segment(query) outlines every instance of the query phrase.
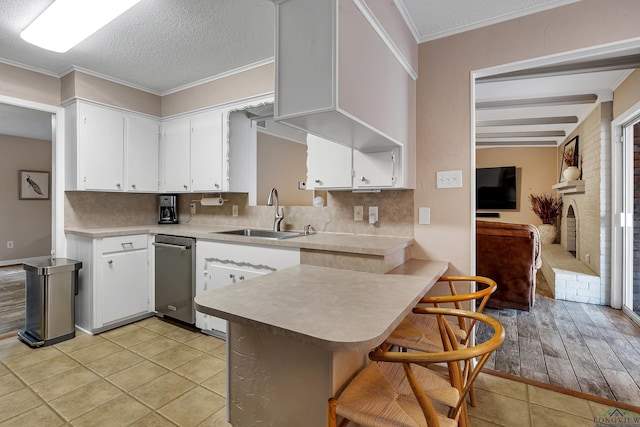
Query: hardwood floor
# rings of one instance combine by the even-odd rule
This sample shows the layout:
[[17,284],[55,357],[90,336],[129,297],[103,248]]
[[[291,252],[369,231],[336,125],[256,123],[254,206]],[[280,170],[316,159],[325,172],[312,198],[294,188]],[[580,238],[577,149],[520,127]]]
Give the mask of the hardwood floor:
[[[541,289],[537,293],[535,306],[530,313],[516,310],[487,308],[484,312],[495,317],[504,325],[506,336],[503,344],[488,361],[486,368],[532,380],[609,399],[636,405],[640,402],[640,328],[619,310],[604,306],[556,300],[543,295],[548,292],[543,277],[538,283]],[[482,341],[483,331],[478,330],[478,341]]]
[[12,333],[16,332],[25,327],[25,272],[22,265],[16,265],[14,266],[0,267],[0,337]]

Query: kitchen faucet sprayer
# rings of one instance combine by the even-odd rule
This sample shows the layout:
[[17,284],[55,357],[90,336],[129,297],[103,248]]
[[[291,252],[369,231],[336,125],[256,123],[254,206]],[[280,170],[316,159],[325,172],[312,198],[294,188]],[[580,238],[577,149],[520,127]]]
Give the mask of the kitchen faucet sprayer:
[[276,188],[272,188],[269,195],[267,203],[268,206],[274,206],[274,199],[275,201],[275,211],[274,220],[273,231],[280,231],[281,225],[282,220],[283,222],[284,216],[284,212],[283,208],[279,208],[278,192]]

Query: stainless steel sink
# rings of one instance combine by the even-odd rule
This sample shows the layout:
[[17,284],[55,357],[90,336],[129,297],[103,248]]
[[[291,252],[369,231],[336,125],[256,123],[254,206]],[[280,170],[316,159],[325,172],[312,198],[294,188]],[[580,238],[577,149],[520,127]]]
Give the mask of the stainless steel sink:
[[214,234],[218,234],[239,235],[244,236],[261,238],[268,239],[284,239],[302,236],[305,235],[301,232],[289,231],[277,231],[254,229],[240,229],[238,230],[234,230],[218,232],[211,232]]

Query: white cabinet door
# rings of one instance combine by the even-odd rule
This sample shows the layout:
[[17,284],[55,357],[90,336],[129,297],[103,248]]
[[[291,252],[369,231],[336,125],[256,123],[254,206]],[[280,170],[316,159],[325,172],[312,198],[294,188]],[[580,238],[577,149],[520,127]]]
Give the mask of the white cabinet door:
[[78,144],[82,146],[81,165],[84,171],[85,190],[95,190],[122,191],[124,184],[124,116],[122,112],[87,104],[80,104]]
[[163,123],[163,161],[164,191],[169,192],[184,192],[190,190],[190,118],[180,118]]
[[371,153],[363,153],[354,149],[354,188],[372,188],[395,187],[395,171],[397,167],[396,162],[397,157],[396,150]]
[[148,286],[147,249],[139,251],[118,252],[102,255],[99,280],[102,293],[102,322],[106,324],[148,311]]
[[223,138],[222,131],[223,115],[221,110],[214,110],[201,113],[191,116],[191,191],[222,191],[222,142]]
[[154,119],[131,115],[127,115],[126,120],[126,174],[127,180],[126,187],[127,191],[156,192],[159,190],[158,180],[159,142],[159,128],[160,122]]
[[309,134],[307,137],[307,189],[334,188],[352,188],[352,149],[343,145]]
[[[218,289],[227,286],[265,274],[264,272],[260,272],[231,267],[223,267],[215,264],[215,262],[210,261],[205,263],[205,290]],[[197,312],[196,313],[196,326],[205,330],[213,330],[225,333],[227,332],[227,321],[223,319]]]

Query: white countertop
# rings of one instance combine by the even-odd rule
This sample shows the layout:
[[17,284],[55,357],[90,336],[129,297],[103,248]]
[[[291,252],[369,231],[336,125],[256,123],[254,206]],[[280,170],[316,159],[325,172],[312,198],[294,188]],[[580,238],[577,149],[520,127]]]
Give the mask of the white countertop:
[[377,274],[306,265],[298,265],[219,289],[209,291],[195,298],[196,310],[271,333],[278,334],[332,351],[355,352],[369,351],[378,345],[386,338],[447,269],[448,262],[422,261],[419,275]]
[[316,233],[305,236],[276,240],[236,235],[215,234],[218,232],[238,229],[243,227],[207,225],[186,225],[182,224],[170,225],[153,225],[94,228],[78,227],[68,227],[64,229],[66,233],[92,238],[108,237],[135,234],[168,234],[208,240],[225,241],[286,247],[292,247],[315,250],[354,253],[370,255],[383,256],[394,253],[413,244],[413,238],[408,237],[380,236],[333,233]]

